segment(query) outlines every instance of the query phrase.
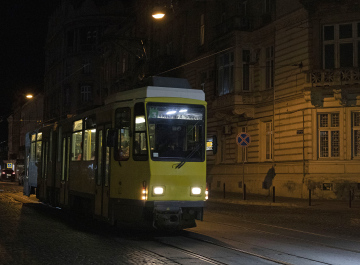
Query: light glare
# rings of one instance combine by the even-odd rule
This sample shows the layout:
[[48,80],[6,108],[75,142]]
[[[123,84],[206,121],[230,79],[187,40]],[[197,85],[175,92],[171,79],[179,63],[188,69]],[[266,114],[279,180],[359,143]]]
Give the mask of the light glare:
[[153,190],[155,195],[162,195],[164,192],[164,188],[162,187],[154,187],[154,189]]
[[193,187],[192,190],[192,194],[195,195],[200,195],[201,193],[201,188],[197,187]]
[[145,122],[145,118],[141,116],[142,117],[136,117],[136,122],[135,120],[136,124],[143,123]]
[[153,18],[157,19],[161,19],[166,15],[164,13],[156,13],[152,15]]

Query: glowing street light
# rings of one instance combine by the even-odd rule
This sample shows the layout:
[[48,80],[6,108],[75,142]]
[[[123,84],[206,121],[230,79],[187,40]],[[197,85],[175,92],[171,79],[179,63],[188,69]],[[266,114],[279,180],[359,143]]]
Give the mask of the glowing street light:
[[26,94],[26,98],[30,99],[34,97],[33,96],[32,94]]
[[159,7],[156,7],[153,9],[152,16],[154,19],[162,19],[165,15],[165,11],[164,13],[163,8]]

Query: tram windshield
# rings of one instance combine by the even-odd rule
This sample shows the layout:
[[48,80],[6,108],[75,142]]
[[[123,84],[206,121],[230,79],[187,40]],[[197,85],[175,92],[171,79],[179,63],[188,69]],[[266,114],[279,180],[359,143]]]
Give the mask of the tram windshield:
[[152,160],[175,161],[190,161],[188,162],[204,161],[205,157],[205,107],[200,105],[180,104],[158,103],[148,103],[147,108],[149,132],[150,151]]

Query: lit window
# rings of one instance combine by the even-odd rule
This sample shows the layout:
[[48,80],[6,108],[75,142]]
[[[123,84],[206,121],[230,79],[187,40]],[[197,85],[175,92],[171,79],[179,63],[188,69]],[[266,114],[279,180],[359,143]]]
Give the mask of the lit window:
[[35,133],[31,135],[31,143],[30,150],[31,148],[30,155],[30,160],[40,162],[41,160],[42,139],[42,133]]
[[95,158],[95,143],[96,133],[96,129],[88,129],[84,131],[84,141],[83,150],[84,156],[83,160],[94,160]]
[[82,136],[82,129],[83,121],[81,120],[79,120],[74,122],[73,126],[72,145],[72,160],[75,161],[80,161],[82,158],[83,149]]

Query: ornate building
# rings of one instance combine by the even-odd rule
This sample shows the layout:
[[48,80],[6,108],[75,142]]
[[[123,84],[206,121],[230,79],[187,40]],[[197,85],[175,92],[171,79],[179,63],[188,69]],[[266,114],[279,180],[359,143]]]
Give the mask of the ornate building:
[[[208,151],[208,182],[212,190],[221,190],[226,183],[227,191],[243,192],[243,180],[249,193],[268,194],[272,192],[271,187],[275,187],[278,196],[307,197],[310,189],[314,197],[335,198],[348,197],[349,189],[359,194],[360,186],[359,172],[360,89],[359,85],[360,41],[359,1],[284,0],[198,1],[179,1],[159,1],[169,11],[163,21],[149,25],[154,41],[152,55],[162,59],[172,55],[171,62],[176,62],[176,66],[160,69],[155,74],[183,77],[188,79],[193,88],[204,89],[208,105],[208,136],[217,135],[219,152],[215,155]],[[247,132],[252,139],[246,150],[237,145],[236,138],[239,132]],[[144,5],[144,1],[139,1],[140,5]]]
[[[348,196],[349,190],[360,193],[360,88],[359,84],[360,44],[360,0],[218,0],[214,1],[196,0],[166,0],[156,1],[138,0],[125,7],[121,1],[94,1],[90,0],[71,2],[64,0],[50,20],[46,46],[45,99],[45,120],[52,120],[74,114],[103,103],[104,98],[117,91],[129,89],[148,75],[168,76],[186,78],[194,88],[205,90],[208,106],[208,137],[215,135],[218,141],[218,151],[215,155],[208,151],[208,182],[212,190],[221,190],[225,183],[228,191],[241,193],[245,183],[248,193],[269,194],[275,186],[277,195],[304,198],[308,196],[310,190],[316,198],[339,198]],[[164,19],[156,21],[150,19],[150,14],[156,3],[167,10]],[[241,132],[247,132],[251,138],[251,144],[245,149],[237,144],[237,135]]]

